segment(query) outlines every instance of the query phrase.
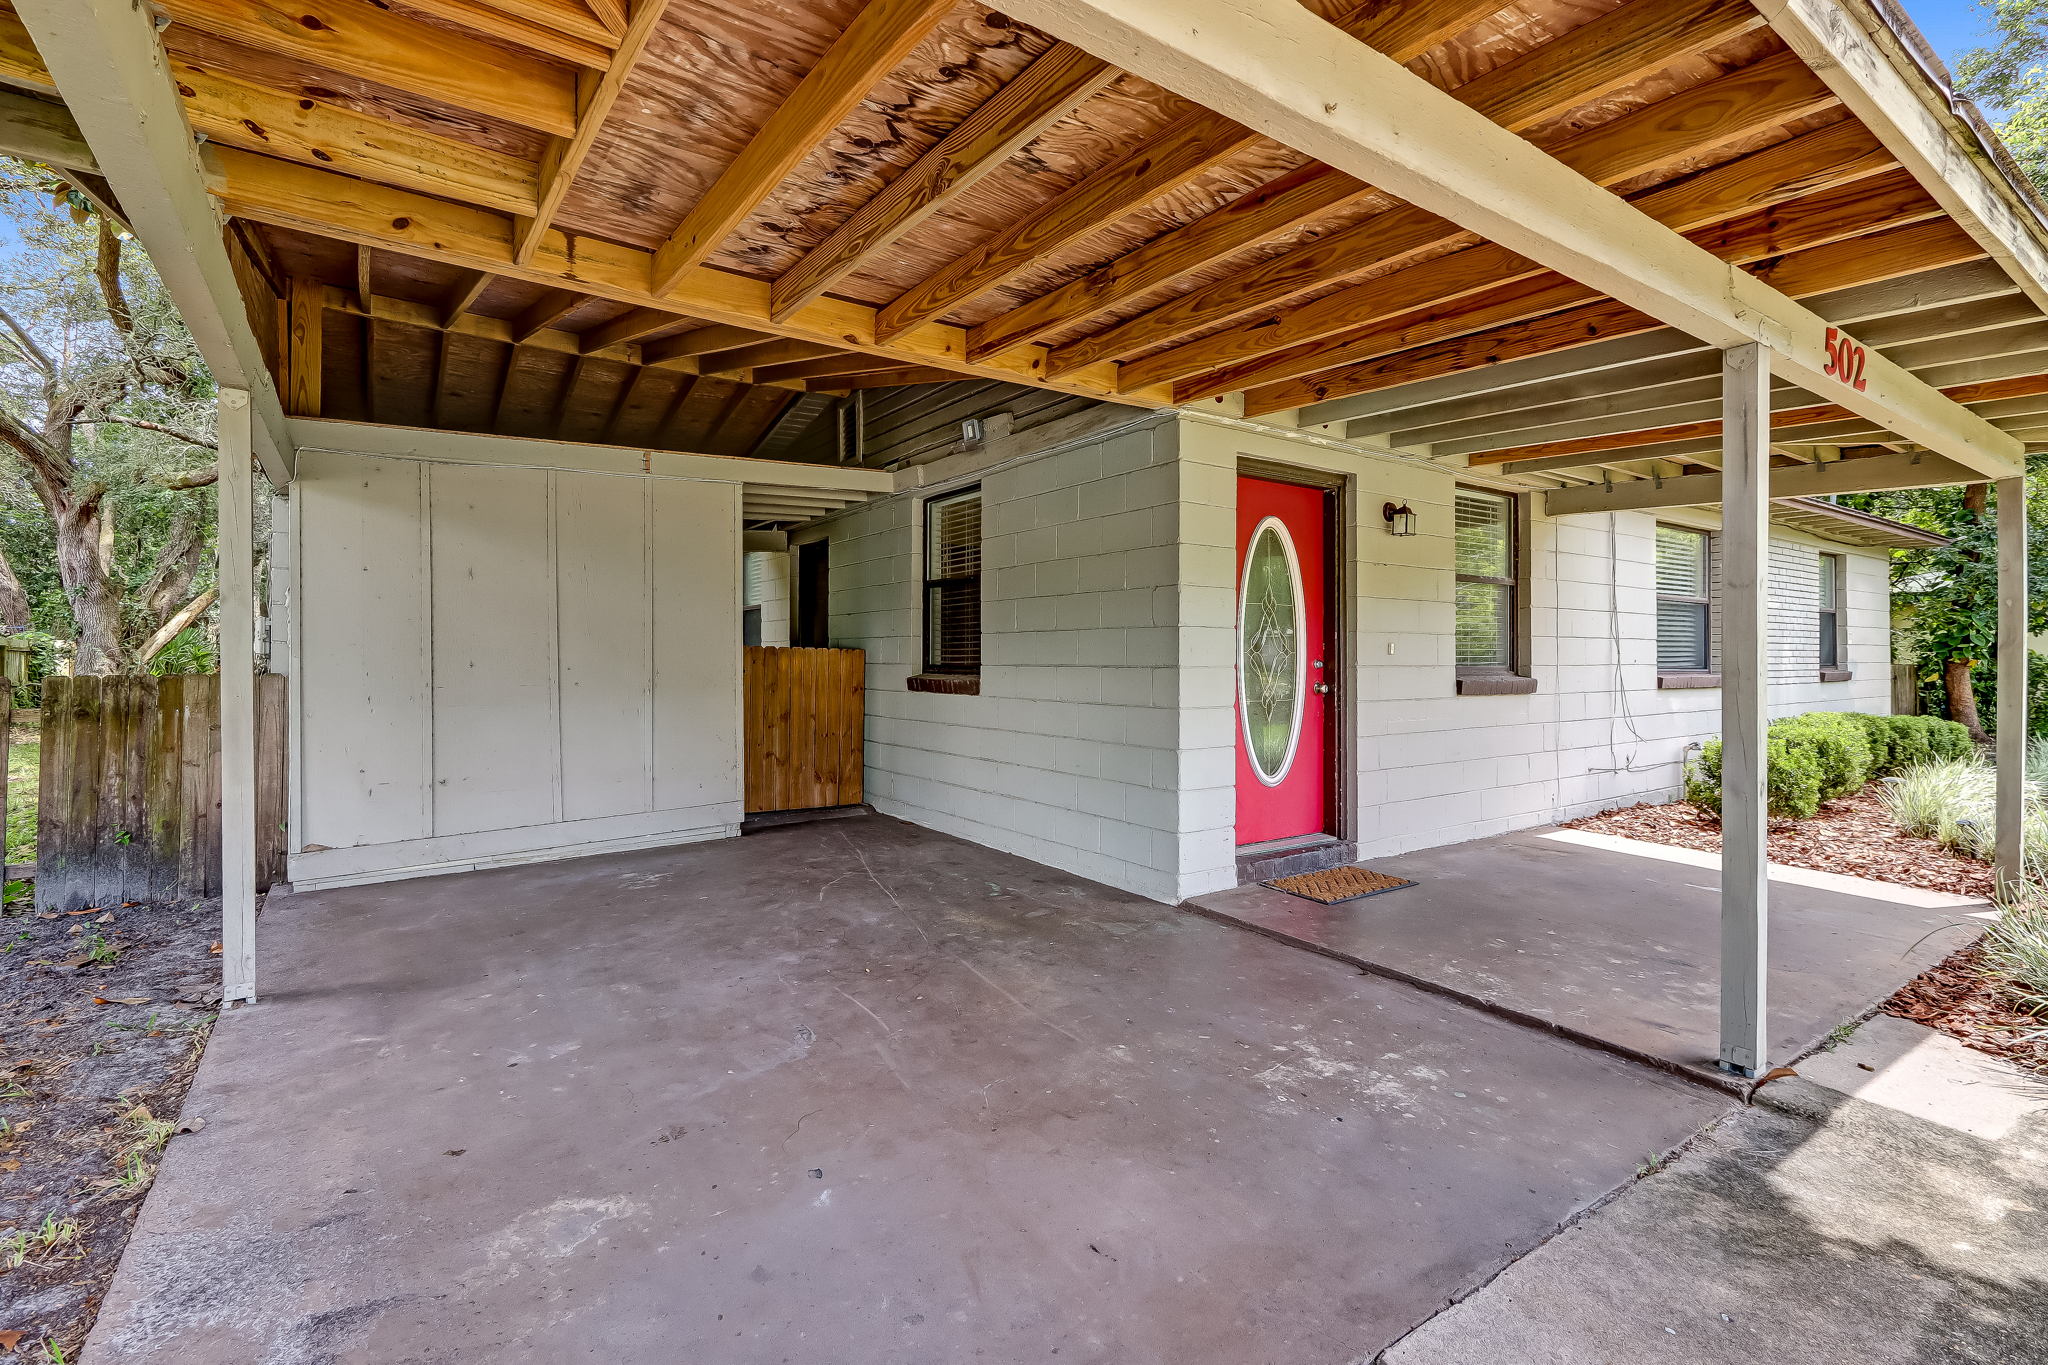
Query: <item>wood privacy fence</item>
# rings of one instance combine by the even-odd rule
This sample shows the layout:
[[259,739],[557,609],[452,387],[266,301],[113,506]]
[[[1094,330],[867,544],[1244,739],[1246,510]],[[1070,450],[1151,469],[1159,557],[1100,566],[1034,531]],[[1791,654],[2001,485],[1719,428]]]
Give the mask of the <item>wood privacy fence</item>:
[[[219,895],[221,887],[221,793],[219,675],[161,677],[48,677],[43,684],[36,888],[37,908],[65,911],[130,902]],[[257,678],[257,886],[262,890],[284,874],[286,678],[265,674]]]
[[865,651],[853,649],[752,647],[745,648],[744,683],[744,808],[749,814],[858,804],[862,798]]

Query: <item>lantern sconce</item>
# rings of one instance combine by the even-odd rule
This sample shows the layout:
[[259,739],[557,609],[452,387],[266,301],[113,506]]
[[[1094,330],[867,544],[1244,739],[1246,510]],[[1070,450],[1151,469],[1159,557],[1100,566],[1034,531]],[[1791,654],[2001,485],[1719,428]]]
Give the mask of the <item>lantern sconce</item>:
[[1417,515],[1409,505],[1404,502],[1399,504],[1388,502],[1383,506],[1383,516],[1387,524],[1389,534],[1396,536],[1412,536],[1417,534]]

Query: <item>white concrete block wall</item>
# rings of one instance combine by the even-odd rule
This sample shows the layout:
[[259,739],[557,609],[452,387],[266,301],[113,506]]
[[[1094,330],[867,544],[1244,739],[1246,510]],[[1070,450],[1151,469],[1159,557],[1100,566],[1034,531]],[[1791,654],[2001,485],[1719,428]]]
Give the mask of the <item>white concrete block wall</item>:
[[[1190,496],[1222,497],[1215,480],[1184,490],[1189,468],[1177,459],[1174,423],[1162,419],[864,508],[829,524],[832,643],[868,650],[867,795],[876,809],[1160,899],[1173,900],[1234,881],[1228,811],[1218,811],[1214,755],[1182,754],[1189,699],[1215,711],[1216,677],[1187,669],[1182,613],[1189,572],[1211,573],[1233,553],[1216,524],[1229,513]],[[983,495],[983,655],[979,696],[910,692],[905,680],[921,668],[921,519],[925,498],[976,482]]]
[[[1530,519],[1530,660],[1538,691],[1524,696],[1461,696],[1456,691],[1451,503],[1457,475],[1440,467],[1303,436],[1185,417],[1001,466],[979,478],[984,498],[984,660],[979,697],[910,693],[904,680],[918,670],[921,495],[903,495],[830,522],[833,642],[869,650],[868,792],[878,809],[1161,899],[1180,899],[1234,882],[1235,510],[1239,461],[1252,459],[1346,476],[1347,754],[1344,830],[1367,856],[1448,843],[1676,794],[1688,748],[1719,731],[1719,691],[1659,689],[1655,653],[1655,529],[1659,519],[1713,529],[1704,510]],[[1887,556],[1780,529],[1772,543],[1772,710],[1889,709]],[[1818,682],[1816,592],[1822,550],[1846,555],[1845,629],[1852,682]],[[1419,535],[1389,536],[1379,509],[1404,500],[1420,514]],[[928,493],[960,486],[941,474]]]

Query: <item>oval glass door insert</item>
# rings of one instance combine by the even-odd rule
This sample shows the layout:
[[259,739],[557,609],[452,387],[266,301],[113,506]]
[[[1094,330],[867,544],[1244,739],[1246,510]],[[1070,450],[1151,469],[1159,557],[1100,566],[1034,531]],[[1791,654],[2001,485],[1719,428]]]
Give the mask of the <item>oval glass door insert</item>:
[[1303,716],[1306,635],[1301,577],[1296,549],[1283,523],[1276,517],[1266,517],[1255,529],[1246,555],[1239,600],[1239,706],[1247,749],[1256,775],[1267,786],[1277,785],[1287,774],[1298,746]]

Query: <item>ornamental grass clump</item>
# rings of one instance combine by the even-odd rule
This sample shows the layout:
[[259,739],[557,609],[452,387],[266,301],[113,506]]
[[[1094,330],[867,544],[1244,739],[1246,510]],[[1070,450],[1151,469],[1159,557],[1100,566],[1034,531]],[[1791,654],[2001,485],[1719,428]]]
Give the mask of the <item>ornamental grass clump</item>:
[[2036,885],[2004,904],[2000,917],[1987,932],[1981,944],[1986,965],[2006,979],[2005,993],[2010,1003],[2021,1012],[2048,1018],[2048,893]]

